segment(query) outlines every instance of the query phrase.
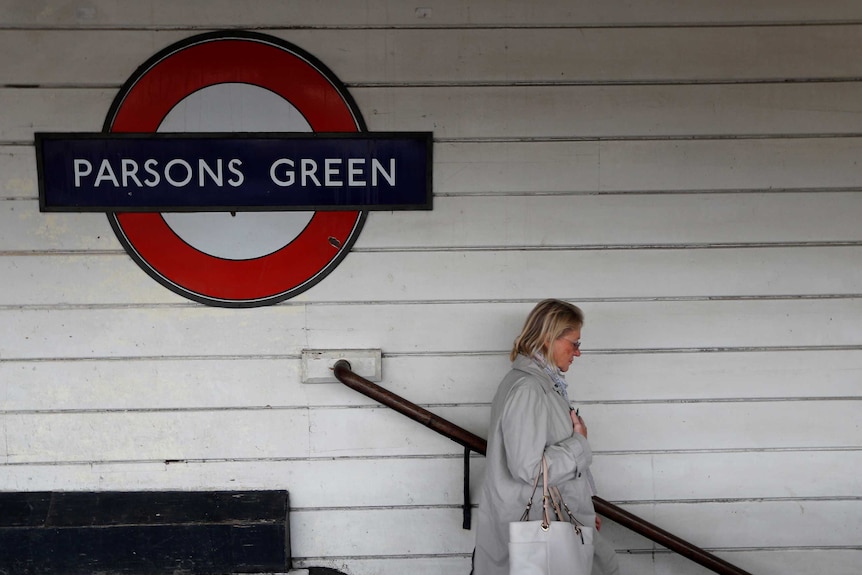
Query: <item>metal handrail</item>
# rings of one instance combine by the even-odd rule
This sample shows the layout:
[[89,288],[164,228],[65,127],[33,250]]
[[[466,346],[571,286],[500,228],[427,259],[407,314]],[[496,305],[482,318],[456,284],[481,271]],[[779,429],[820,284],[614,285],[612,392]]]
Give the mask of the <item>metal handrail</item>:
[[[449,421],[444,419],[390,391],[354,373],[348,361],[340,360],[333,365],[333,373],[338,380],[347,386],[437,432],[462,446],[482,455],[486,455],[487,441]],[[750,573],[718,557],[599,497],[594,496],[593,501],[596,512],[637,533],[679,554],[720,575],[751,575]]]

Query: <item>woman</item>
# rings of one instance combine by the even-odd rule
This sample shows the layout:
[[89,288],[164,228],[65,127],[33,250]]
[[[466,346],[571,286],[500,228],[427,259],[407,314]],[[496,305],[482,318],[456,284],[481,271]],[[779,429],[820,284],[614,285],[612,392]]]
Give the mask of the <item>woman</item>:
[[[485,477],[479,501],[476,548],[473,563],[473,575],[508,575],[508,524],[519,519],[532,492],[533,484],[544,454],[548,464],[548,483],[558,487],[564,500],[578,520],[585,525],[601,525],[593,507],[590,468],[592,454],[587,438],[588,432],[583,420],[570,407],[564,375],[576,357],[580,357],[579,340],[584,320],[583,312],[573,304],[548,298],[538,303],[529,315],[511,351],[512,368],[502,381],[493,400],[487,449]],[[596,533],[593,573],[609,575],[619,573],[614,549]],[[540,519],[542,505],[533,505],[530,519]]]

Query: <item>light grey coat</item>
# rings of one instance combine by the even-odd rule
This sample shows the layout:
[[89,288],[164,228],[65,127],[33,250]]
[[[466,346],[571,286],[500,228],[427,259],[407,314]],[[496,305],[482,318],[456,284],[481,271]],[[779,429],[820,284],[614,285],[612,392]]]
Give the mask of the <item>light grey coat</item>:
[[[479,499],[476,545],[474,559],[474,575],[508,575],[508,523],[521,517],[532,492],[532,484],[540,466],[543,452],[547,460],[549,485],[558,486],[564,500],[578,520],[589,527],[595,525],[595,513],[586,472],[592,461],[592,452],[586,438],[574,432],[569,405],[555,390],[550,376],[530,359],[520,354],[513,363],[512,369],[501,382],[492,404],[484,480]],[[614,552],[606,542],[597,542],[596,565],[594,573],[618,573]],[[531,509],[530,519],[541,519],[541,493]]]

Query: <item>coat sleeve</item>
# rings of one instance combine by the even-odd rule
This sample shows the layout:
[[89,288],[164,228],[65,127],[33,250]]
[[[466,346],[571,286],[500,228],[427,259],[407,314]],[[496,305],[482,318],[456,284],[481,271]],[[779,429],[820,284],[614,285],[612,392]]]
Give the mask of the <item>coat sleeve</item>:
[[540,467],[542,454],[546,456],[549,467],[549,483],[554,485],[571,480],[588,468],[592,459],[592,453],[586,438],[572,431],[571,435],[553,443],[548,435],[548,406],[542,390],[537,386],[521,383],[514,386],[510,391],[504,405],[501,416],[501,429],[507,466],[512,476],[531,485]]

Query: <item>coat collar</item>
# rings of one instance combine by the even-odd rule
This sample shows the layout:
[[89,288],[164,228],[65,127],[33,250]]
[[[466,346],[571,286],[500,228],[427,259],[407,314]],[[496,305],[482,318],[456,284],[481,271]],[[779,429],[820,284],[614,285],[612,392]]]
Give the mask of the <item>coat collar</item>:
[[544,369],[538,365],[530,358],[520,353],[513,362],[512,367],[513,369],[524,372],[538,379],[546,393],[552,393],[560,398],[561,401],[565,401],[555,389],[553,381]]

